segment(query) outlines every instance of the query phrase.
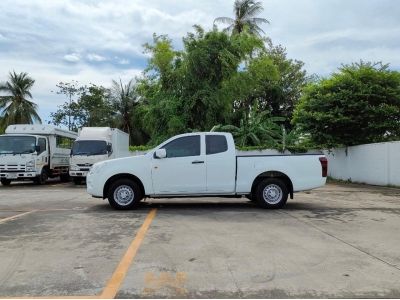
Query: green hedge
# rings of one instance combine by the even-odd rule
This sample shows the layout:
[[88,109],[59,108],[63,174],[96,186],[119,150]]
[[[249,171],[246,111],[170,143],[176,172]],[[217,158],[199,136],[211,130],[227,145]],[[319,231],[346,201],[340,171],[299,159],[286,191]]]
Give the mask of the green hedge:
[[154,148],[154,146],[142,145],[139,145],[135,146],[129,146],[129,151],[135,152],[136,151],[145,151],[150,150]]

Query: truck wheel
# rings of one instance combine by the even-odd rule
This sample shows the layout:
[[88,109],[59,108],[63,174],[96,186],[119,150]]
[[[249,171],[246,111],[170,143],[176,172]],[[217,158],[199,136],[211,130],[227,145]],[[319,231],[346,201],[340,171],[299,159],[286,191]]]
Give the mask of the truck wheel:
[[39,185],[41,185],[45,184],[48,178],[48,174],[46,170],[44,169],[42,169],[41,174],[36,178],[35,178],[34,182]]
[[140,202],[143,197],[142,193],[137,183],[131,180],[127,179],[120,179],[112,184],[108,192],[108,200],[111,206],[116,209],[122,210],[126,210],[135,208]]
[[279,208],[283,207],[286,203],[288,198],[288,189],[286,185],[282,180],[275,178],[266,178],[257,185],[256,192],[255,196],[258,203],[261,207],[266,208]]
[[74,184],[76,185],[80,185],[82,182],[82,178],[78,177],[74,177],[73,180]]
[[252,196],[254,195],[251,194],[249,194],[245,196],[249,201],[254,202],[257,200]]
[[3,178],[2,180],[1,178],[1,184],[5,186],[9,186],[11,184],[11,180],[9,179],[7,179]]
[[69,182],[70,178],[69,174],[67,173],[63,174],[61,174],[60,177],[60,181],[63,182]]

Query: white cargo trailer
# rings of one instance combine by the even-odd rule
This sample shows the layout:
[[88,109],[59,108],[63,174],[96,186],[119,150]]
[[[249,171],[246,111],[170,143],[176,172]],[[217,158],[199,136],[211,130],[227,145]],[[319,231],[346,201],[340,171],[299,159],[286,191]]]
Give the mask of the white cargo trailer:
[[69,156],[71,147],[78,133],[58,128],[50,125],[41,125],[19,124],[8,126],[4,135],[0,135],[0,180],[3,185],[8,185],[14,180],[33,180],[39,184],[43,184],[49,178],[60,176],[62,181],[67,181],[69,177]]
[[78,137],[74,143],[71,151],[70,166],[70,171],[69,173],[75,183],[78,184],[84,179],[85,179],[92,165],[97,162],[117,158],[129,156],[129,135],[122,131],[114,128],[106,127],[83,127],[78,133]]

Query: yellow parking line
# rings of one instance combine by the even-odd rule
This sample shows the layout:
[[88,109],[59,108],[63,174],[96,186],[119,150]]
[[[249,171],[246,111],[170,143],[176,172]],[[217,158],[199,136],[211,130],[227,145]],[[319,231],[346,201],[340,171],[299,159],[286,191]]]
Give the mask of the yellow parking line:
[[99,297],[103,299],[114,299],[128,271],[145,236],[150,225],[156,214],[157,209],[152,209],[147,216],[144,222],[137,233],[136,236],[130,245],[116,269],[102,292]]
[[29,211],[22,213],[9,217],[2,219],[0,219],[0,224],[4,223],[8,221],[13,220],[22,216],[35,212],[37,210],[31,210],[33,211]]

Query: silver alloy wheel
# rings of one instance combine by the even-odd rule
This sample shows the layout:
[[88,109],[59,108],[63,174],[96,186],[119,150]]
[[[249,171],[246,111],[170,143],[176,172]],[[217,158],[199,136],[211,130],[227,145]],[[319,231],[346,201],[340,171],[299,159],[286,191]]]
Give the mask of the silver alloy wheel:
[[281,187],[275,184],[269,184],[264,188],[263,193],[263,198],[266,203],[273,205],[278,203],[282,200],[283,194]]
[[125,185],[121,185],[117,187],[114,192],[113,195],[115,202],[121,206],[126,206],[132,203],[135,197],[134,192],[131,186]]

